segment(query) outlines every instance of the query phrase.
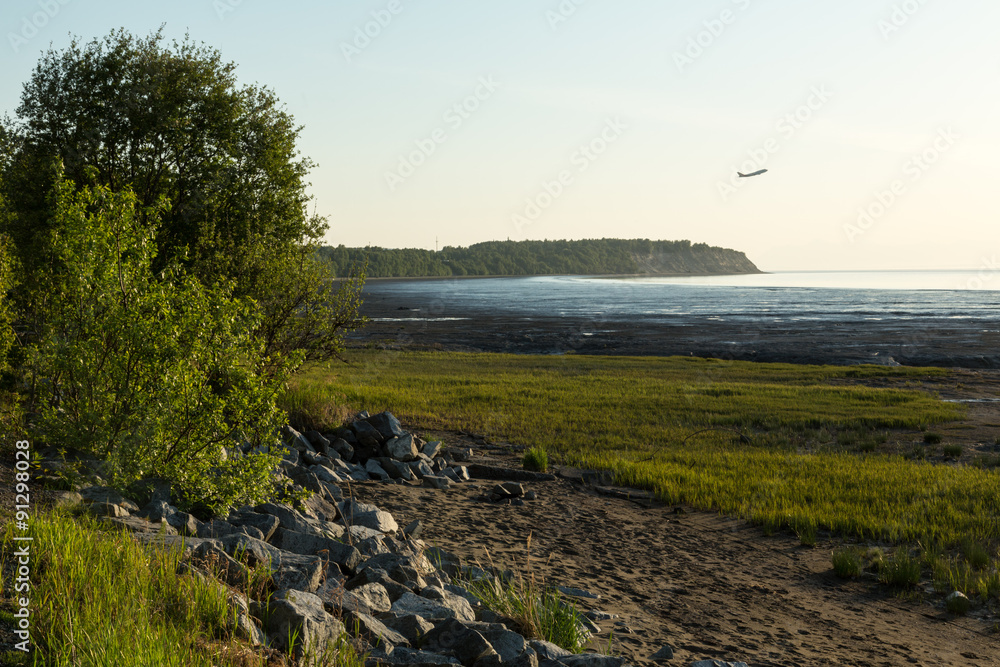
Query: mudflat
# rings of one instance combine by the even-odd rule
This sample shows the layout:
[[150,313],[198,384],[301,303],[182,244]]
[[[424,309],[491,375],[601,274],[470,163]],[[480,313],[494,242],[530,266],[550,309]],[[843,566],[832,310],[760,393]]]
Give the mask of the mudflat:
[[565,316],[527,317],[493,314],[483,309],[464,308],[451,302],[445,306],[427,297],[401,296],[382,292],[365,296],[362,313],[373,321],[348,338],[352,345],[373,343],[412,348],[539,354],[604,354],[646,356],[692,356],[754,361],[823,364],[855,364],[862,363],[959,368],[1000,368],[1000,317],[995,326],[950,318],[897,319],[819,322],[762,320],[751,324],[704,318],[678,318],[674,321],[637,316],[629,320]]

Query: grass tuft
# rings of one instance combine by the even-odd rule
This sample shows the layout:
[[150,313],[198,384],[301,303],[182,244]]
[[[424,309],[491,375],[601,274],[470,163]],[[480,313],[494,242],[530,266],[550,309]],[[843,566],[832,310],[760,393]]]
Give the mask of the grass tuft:
[[864,551],[858,547],[852,546],[843,546],[834,550],[832,554],[832,562],[835,573],[838,577],[846,579],[857,578],[861,576],[863,569],[863,559]]
[[538,447],[531,447],[525,453],[522,460],[522,465],[525,470],[541,472],[547,472],[548,468],[548,457],[544,448]]

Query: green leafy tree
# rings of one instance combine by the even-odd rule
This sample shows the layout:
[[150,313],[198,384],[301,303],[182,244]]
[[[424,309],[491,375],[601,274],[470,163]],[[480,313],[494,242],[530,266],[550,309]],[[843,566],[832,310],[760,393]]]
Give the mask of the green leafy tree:
[[[324,272],[299,270],[327,229],[324,218],[308,215],[307,174],[314,165],[296,149],[301,129],[269,88],[237,84],[234,64],[225,62],[218,51],[187,40],[166,45],[161,31],[141,39],[122,30],[85,44],[75,40],[66,49],[45,52],[24,88],[16,115],[0,132],[0,189],[11,211],[1,229],[12,236],[24,273],[19,297],[27,305],[56,261],[52,236],[55,214],[49,192],[65,177],[81,188],[94,181],[112,192],[134,192],[138,222],[153,227],[146,210],[157,209],[155,271],[180,263],[205,285],[231,284],[234,296],[253,298],[262,308],[257,332],[277,346],[268,352],[289,353],[283,346],[302,339],[300,321],[286,313],[324,313],[334,317],[308,343],[311,358],[322,350],[328,357],[340,354],[343,334],[361,324],[356,306],[365,275],[356,271],[338,288]],[[259,276],[268,275],[296,290],[273,290]],[[29,318],[35,313],[29,305],[23,312]]]
[[227,284],[205,285],[174,263],[154,272],[158,208],[141,208],[131,192],[116,193],[104,185],[80,188],[67,180],[58,183],[51,198],[50,249],[57,262],[44,274],[45,289],[38,289],[35,304],[43,324],[27,356],[36,434],[48,443],[70,443],[105,458],[114,486],[123,487],[145,476],[162,476],[175,481],[190,503],[221,511],[235,503],[257,501],[268,496],[278,453],[272,453],[283,418],[273,400],[302,354],[269,358],[252,332],[258,328],[260,312],[253,300],[233,297]]

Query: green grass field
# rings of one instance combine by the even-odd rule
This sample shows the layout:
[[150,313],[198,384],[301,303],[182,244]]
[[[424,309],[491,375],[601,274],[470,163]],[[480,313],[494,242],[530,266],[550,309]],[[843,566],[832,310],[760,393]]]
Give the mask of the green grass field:
[[[298,377],[284,399],[286,407],[301,415],[346,415],[349,409],[392,410],[411,429],[464,429],[527,446],[544,447],[557,462],[613,471],[621,483],[654,490],[661,498],[742,517],[773,529],[785,527],[801,532],[827,530],[849,537],[954,546],[969,538],[985,545],[995,557],[1000,531],[1000,474],[996,469],[935,464],[880,452],[879,444],[908,430],[910,434],[934,424],[962,419],[963,408],[916,390],[879,389],[843,383],[843,379],[920,378],[945,375],[941,369],[811,366],[694,359],[508,355],[352,350],[348,364],[308,369]],[[751,444],[741,444],[736,433],[705,428],[734,429],[749,435]]]

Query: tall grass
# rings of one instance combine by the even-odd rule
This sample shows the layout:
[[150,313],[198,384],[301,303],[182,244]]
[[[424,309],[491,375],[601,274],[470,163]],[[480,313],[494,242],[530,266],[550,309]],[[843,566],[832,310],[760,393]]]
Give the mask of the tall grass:
[[[35,665],[149,666],[276,665],[261,653],[228,633],[229,616],[226,587],[211,577],[178,574],[180,551],[143,546],[124,531],[104,531],[88,516],[72,517],[60,512],[36,515],[32,521],[32,634]],[[7,562],[15,548],[12,529],[9,525],[2,540],[2,558]],[[338,664],[363,664],[357,660],[343,662],[350,655],[344,651]]]
[[[809,542],[814,528],[859,538],[935,542],[957,547],[965,538],[996,545],[1000,532],[996,516],[1000,501],[1000,472],[996,468],[940,465],[894,455],[861,452],[836,445],[838,433],[849,433],[852,446],[861,437],[884,443],[900,428],[914,432],[963,417],[964,408],[919,391],[875,388],[848,384],[847,380],[924,378],[945,375],[942,369],[810,366],[677,358],[648,358],[399,352],[353,351],[348,366],[309,369],[295,380],[288,394],[316,404],[331,403],[372,412],[389,408],[414,427],[470,430],[540,448],[566,464],[612,470],[620,483],[653,490],[663,499],[740,516],[773,529],[801,529]],[[751,434],[750,444],[734,436],[733,430]]]

